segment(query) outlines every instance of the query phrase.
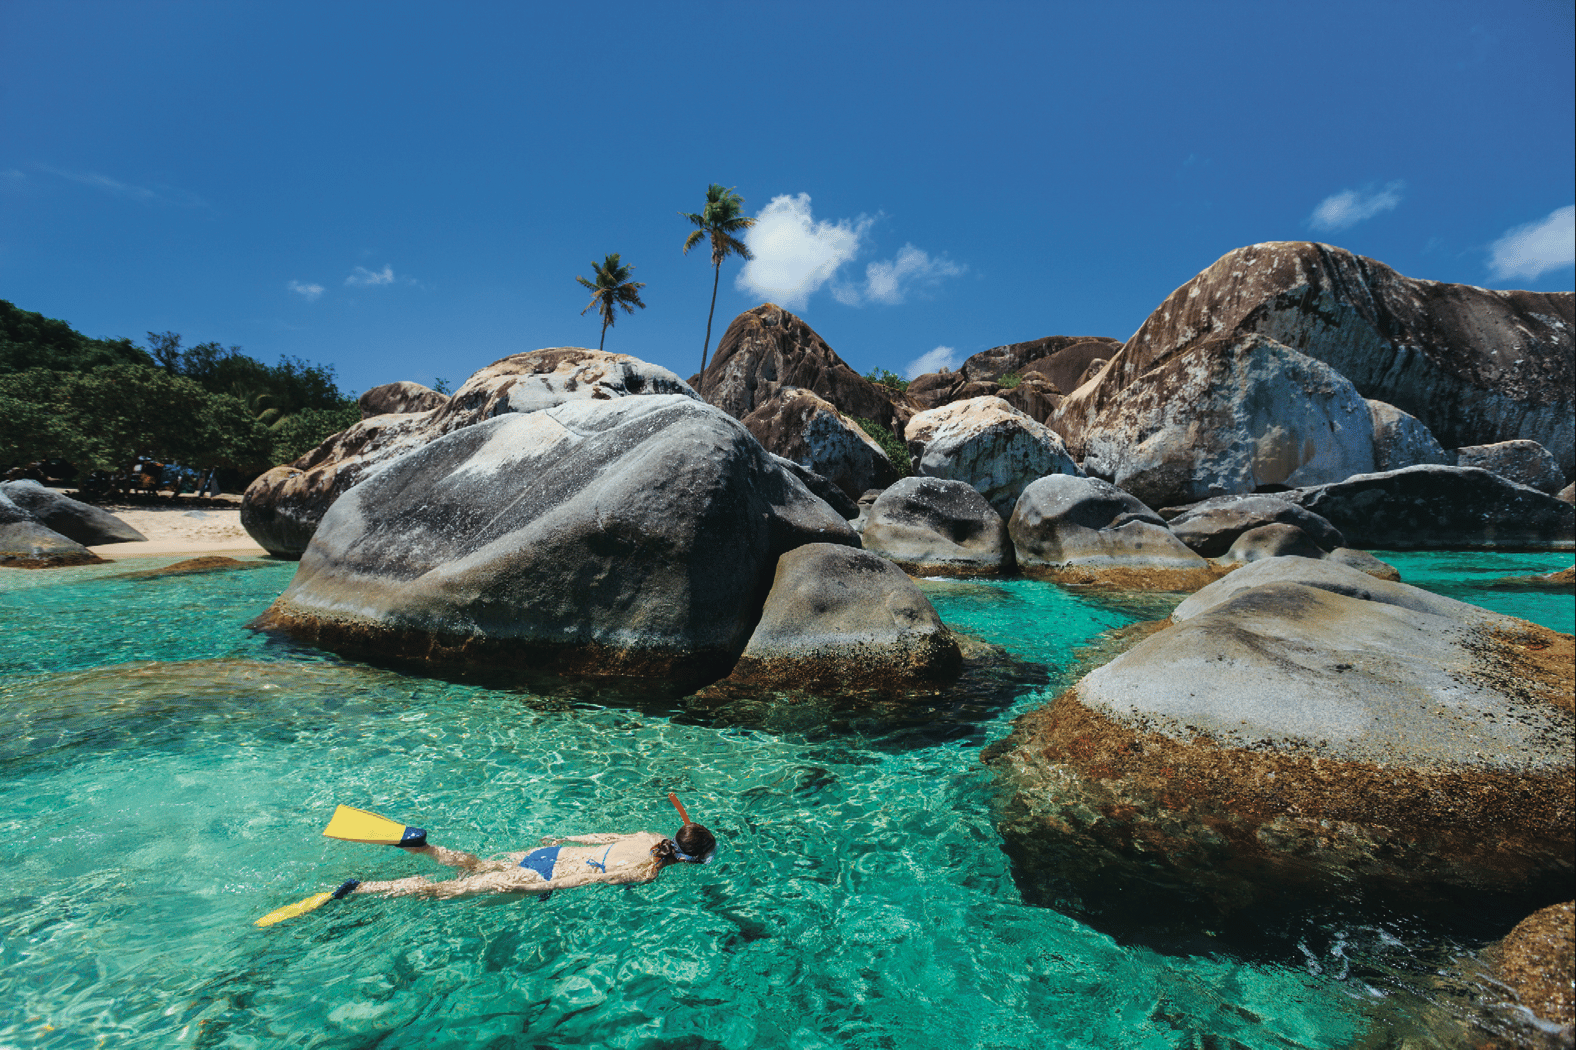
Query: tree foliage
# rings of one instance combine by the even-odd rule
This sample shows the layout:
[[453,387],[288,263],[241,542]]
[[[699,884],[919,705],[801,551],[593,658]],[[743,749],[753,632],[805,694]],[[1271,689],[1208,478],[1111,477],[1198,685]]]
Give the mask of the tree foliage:
[[883,367],[875,367],[863,377],[873,383],[885,386],[900,392],[906,391],[909,385],[909,380]]
[[855,422],[883,449],[894,468],[899,479],[912,475],[912,462],[907,446],[889,430],[872,420],[856,417]]
[[634,267],[620,263],[620,253],[609,253],[601,264],[593,261],[592,266],[597,279],[593,282],[577,274],[576,281],[593,294],[582,315],[596,308],[602,319],[602,330],[599,351],[604,347],[606,330],[615,323],[615,307],[620,307],[630,315],[636,307],[644,309],[646,304],[641,301],[639,291],[646,284],[630,280]]
[[701,213],[678,213],[698,228],[685,239],[683,250],[685,255],[704,240],[709,239],[714,270],[714,284],[703,347],[701,371],[705,370],[721,265],[731,253],[747,261],[753,258],[749,248],[734,235],[756,225],[756,219],[743,214],[743,198],[731,189],[714,183],[708,187],[705,205]]
[[177,332],[149,333],[147,350],[125,340],[94,340],[80,334],[66,324],[0,301],[0,468],[47,459],[65,460],[82,475],[94,470],[123,471],[136,459],[146,455],[199,468],[223,467],[251,473],[294,458],[360,418],[354,402],[338,390],[333,368],[286,356],[272,366],[244,354],[239,347],[207,342],[185,349]]

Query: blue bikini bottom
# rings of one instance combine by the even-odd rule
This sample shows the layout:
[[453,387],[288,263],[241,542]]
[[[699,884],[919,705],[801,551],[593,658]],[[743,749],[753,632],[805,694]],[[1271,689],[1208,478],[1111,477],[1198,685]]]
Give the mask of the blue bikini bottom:
[[545,881],[551,880],[558,855],[562,846],[550,846],[536,849],[527,854],[518,866],[536,872]]

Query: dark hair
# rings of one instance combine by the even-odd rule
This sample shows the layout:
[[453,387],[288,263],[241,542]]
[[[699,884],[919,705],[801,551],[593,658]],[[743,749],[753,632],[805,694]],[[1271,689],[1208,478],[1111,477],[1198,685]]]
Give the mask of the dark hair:
[[699,861],[716,848],[716,841],[712,833],[702,825],[687,823],[674,835],[674,840],[681,852]]

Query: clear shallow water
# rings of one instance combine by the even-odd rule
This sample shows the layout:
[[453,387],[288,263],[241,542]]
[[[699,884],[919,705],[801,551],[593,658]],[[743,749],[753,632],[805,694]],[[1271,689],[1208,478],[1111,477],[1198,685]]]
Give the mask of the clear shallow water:
[[[1122,945],[1054,911],[1022,906],[991,824],[991,785],[977,748],[1073,674],[1074,646],[1164,607],[1102,605],[1031,581],[926,585],[947,621],[1050,667],[1050,686],[1006,703],[974,734],[917,747],[911,734],[772,733],[708,723],[681,712],[599,706],[353,665],[248,632],[242,626],[287,585],[294,565],[188,578],[112,580],[128,564],[0,576],[0,840],[0,1047],[898,1047],[1167,1047],[1209,1045],[1337,1047],[1353,1043],[1372,993],[1348,974],[1341,941],[1282,963],[1252,963],[1223,954],[1176,957]],[[546,902],[505,898],[434,903],[357,897],[264,931],[250,925],[261,914],[351,877],[386,878],[436,869],[396,851],[329,840],[318,834],[338,801],[364,806],[430,829],[435,842],[486,854],[532,844],[541,836],[601,830],[673,830],[670,789],[724,842],[713,865],[670,869],[654,884],[559,893]]]
[[1520,617],[1564,633],[1576,632],[1576,601],[1569,592],[1494,590],[1484,585],[1506,577],[1542,575],[1572,567],[1572,553],[1515,553],[1490,551],[1434,552],[1378,552],[1374,555],[1398,568],[1404,582],[1503,613]]

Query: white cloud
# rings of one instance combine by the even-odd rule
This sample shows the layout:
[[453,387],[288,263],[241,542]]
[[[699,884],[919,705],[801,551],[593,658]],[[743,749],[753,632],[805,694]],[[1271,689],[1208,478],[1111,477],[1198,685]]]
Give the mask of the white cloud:
[[1393,209],[1401,202],[1405,183],[1396,179],[1377,190],[1371,184],[1359,190],[1344,190],[1321,201],[1308,219],[1308,225],[1315,230],[1336,231],[1343,230],[1374,216]]
[[314,283],[307,284],[296,280],[291,280],[288,284],[289,289],[301,295],[309,302],[314,301],[320,297],[324,290],[322,285]]
[[153,203],[168,204],[186,207],[206,207],[206,202],[188,191],[162,186],[156,189],[126,183],[95,172],[79,172],[43,167],[41,170],[79,184],[103,191],[114,196],[149,204]]
[[351,275],[346,278],[345,282],[346,286],[371,286],[391,284],[396,280],[391,266],[385,265],[384,269],[375,273],[361,266],[356,266]]
[[942,256],[934,257],[910,244],[905,244],[893,260],[870,262],[866,268],[866,279],[862,290],[855,286],[842,286],[833,290],[837,299],[848,305],[857,305],[861,298],[890,305],[899,305],[914,288],[933,286],[945,277],[958,276],[967,269]]
[[906,370],[906,378],[913,379],[922,374],[941,371],[942,369],[955,370],[962,362],[960,355],[952,346],[938,346],[908,363]]
[[874,220],[863,215],[856,220],[814,221],[811,211],[811,197],[805,192],[796,196],[784,195],[774,197],[756,218],[756,223],[742,237],[755,258],[745,263],[735,282],[739,290],[766,298],[788,308],[803,309],[811,296],[844,264],[857,254],[862,238]]
[[1555,210],[1544,218],[1509,230],[1491,246],[1490,268],[1495,279],[1502,280],[1513,278],[1534,279],[1546,272],[1576,264],[1576,206],[1567,206]]

